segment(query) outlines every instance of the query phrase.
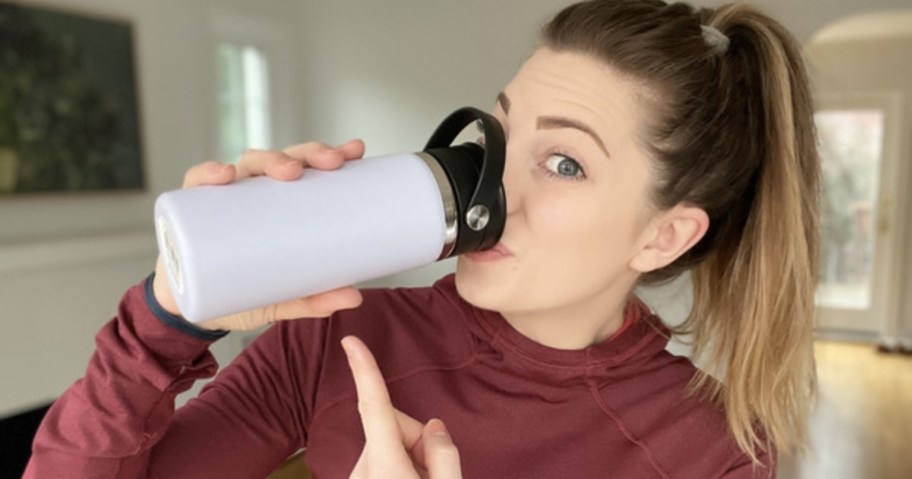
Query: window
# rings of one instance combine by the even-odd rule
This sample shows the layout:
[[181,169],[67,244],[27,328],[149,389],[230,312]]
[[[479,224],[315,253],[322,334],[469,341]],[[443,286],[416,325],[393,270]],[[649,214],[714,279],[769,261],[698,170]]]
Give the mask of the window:
[[815,115],[822,167],[820,274],[816,297],[819,315],[818,326],[824,330],[864,334],[885,334],[898,316],[899,298],[903,297],[901,260],[902,244],[900,237],[906,219],[900,212],[901,199],[905,196],[901,171],[902,115],[903,95],[895,91],[841,91],[817,93],[816,100],[819,109]]
[[216,51],[218,83],[218,155],[221,161],[233,164],[247,148],[265,149],[271,147],[272,141],[268,61],[263,51],[255,46],[223,42],[219,44]]
[[884,133],[884,112],[876,109],[846,109],[842,110],[824,110],[815,115],[819,136],[823,175],[823,196],[821,206],[822,239],[820,260],[821,266],[818,302],[833,307],[856,309],[870,308],[875,246],[878,232],[878,203]]

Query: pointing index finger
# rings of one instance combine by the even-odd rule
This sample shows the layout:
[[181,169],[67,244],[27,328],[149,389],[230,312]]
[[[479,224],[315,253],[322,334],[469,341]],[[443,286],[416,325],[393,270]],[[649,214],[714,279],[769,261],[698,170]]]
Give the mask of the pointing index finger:
[[381,373],[373,356],[361,340],[353,336],[348,336],[342,340],[342,345],[346,353],[355,383],[358,396],[358,407],[365,435],[368,460],[372,474],[379,472],[378,469],[393,472],[396,464],[410,464],[410,460],[403,445],[402,433],[384,381]]

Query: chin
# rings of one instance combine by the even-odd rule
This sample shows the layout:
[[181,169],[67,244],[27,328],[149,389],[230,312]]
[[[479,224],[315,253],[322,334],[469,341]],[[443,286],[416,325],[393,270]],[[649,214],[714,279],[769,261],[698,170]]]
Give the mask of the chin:
[[458,294],[466,301],[476,307],[487,310],[498,311],[503,310],[506,296],[506,286],[504,278],[496,274],[484,265],[480,265],[459,257],[457,264],[455,279],[455,283]]

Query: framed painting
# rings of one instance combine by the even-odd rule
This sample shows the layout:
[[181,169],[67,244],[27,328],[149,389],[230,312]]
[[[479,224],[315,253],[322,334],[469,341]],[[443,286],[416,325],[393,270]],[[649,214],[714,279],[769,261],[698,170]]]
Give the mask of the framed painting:
[[0,197],[34,193],[120,190],[140,190],[144,188],[144,171],[142,158],[132,26],[125,22],[0,1]]

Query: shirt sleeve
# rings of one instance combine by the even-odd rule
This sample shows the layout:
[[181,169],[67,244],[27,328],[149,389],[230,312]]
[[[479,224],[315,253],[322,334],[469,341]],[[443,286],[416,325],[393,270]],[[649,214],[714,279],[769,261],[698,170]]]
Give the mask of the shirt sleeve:
[[156,309],[150,279],[129,289],[119,305],[117,316],[103,327],[96,337],[96,347],[84,376],[55,401],[35,436],[32,456],[24,478],[83,477],[128,478],[157,477],[264,477],[302,445],[301,428],[294,420],[295,393],[281,347],[273,343],[280,337],[271,330],[265,333],[196,397],[175,413],[174,397],[190,388],[195,380],[213,376],[219,367],[207,347],[224,333],[206,332]]

